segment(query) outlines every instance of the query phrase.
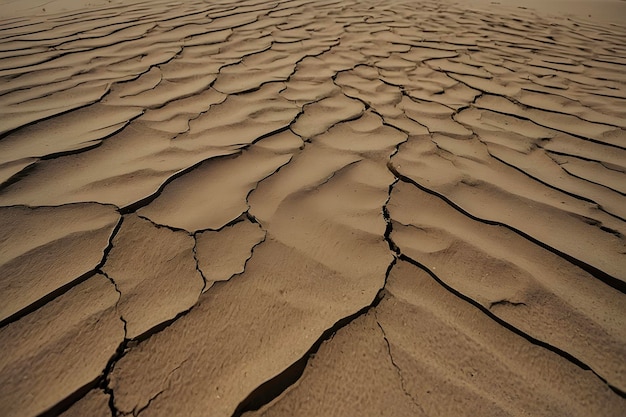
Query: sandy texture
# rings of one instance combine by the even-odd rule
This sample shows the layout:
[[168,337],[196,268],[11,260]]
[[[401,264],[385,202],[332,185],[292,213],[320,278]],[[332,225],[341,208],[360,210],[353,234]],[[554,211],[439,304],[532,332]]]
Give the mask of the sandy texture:
[[101,263],[104,253],[108,248],[110,238],[118,226],[120,218],[113,206],[86,203],[54,207],[43,207],[33,208],[24,206],[4,207],[0,209],[0,229],[2,230],[0,256],[0,288],[4,300],[0,308],[0,321],[7,322],[27,309],[39,307],[51,298],[66,290],[72,285],[93,274]]
[[0,404],[5,415],[37,415],[53,407],[63,399],[72,396],[76,392],[81,392],[102,374],[109,361],[124,338],[124,326],[115,307],[119,296],[111,282],[98,273],[27,316],[0,329],[0,336],[4,353],[0,362],[0,383],[3,388],[0,392]]
[[155,326],[172,319],[178,314],[188,309],[196,303],[198,294],[204,287],[203,279],[198,270],[194,253],[194,239],[185,233],[158,227],[150,222],[135,215],[128,215],[112,242],[112,248],[102,270],[116,286],[121,295],[118,307],[122,320],[126,323],[126,338],[136,338],[147,332]]
[[433,280],[424,270],[400,260],[390,273],[382,300],[377,306],[342,329],[329,341],[325,342],[310,363],[298,384],[284,394],[281,398],[260,411],[246,415],[280,416],[293,415],[453,415],[621,415],[623,400],[617,397],[592,374],[581,375],[577,366],[528,341],[492,320],[477,308],[464,302]]
[[0,128],[0,413],[4,416],[381,416],[623,416],[626,412],[626,72],[626,27],[608,23],[625,2],[598,1],[592,14],[584,1],[509,2],[387,1],[103,1],[83,2],[0,1]]

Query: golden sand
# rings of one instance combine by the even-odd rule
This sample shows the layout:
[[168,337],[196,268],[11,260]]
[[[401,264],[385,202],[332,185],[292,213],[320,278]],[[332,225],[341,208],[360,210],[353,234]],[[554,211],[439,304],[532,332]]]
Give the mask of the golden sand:
[[618,24],[626,2],[612,1],[340,1],[336,0],[246,1],[1,1],[0,5],[0,415],[5,417],[204,416],[626,416],[626,26]]

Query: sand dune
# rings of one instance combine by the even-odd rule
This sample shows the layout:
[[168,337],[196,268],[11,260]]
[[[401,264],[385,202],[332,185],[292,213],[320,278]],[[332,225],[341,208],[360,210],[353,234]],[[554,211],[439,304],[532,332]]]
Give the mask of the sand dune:
[[300,0],[278,1],[103,1],[0,1],[0,414],[7,416],[375,416],[543,415],[558,416],[620,416],[626,413],[626,79],[626,27],[614,21],[625,2],[546,1],[448,2]]

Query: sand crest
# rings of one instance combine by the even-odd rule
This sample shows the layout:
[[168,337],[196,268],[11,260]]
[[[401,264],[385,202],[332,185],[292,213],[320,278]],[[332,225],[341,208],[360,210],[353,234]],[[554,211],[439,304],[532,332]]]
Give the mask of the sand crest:
[[626,3],[612,0],[388,1],[287,0],[134,1],[0,1],[0,409],[2,416],[375,416],[623,416],[626,408],[626,25],[615,19]]

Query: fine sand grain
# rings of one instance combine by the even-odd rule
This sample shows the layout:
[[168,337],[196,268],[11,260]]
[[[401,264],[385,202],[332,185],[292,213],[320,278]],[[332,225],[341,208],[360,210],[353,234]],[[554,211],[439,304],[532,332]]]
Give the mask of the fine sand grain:
[[0,5],[0,411],[1,417],[208,416],[625,416],[626,412],[626,28],[626,2],[617,0],[383,1],[294,0],[283,1],[1,0]]

